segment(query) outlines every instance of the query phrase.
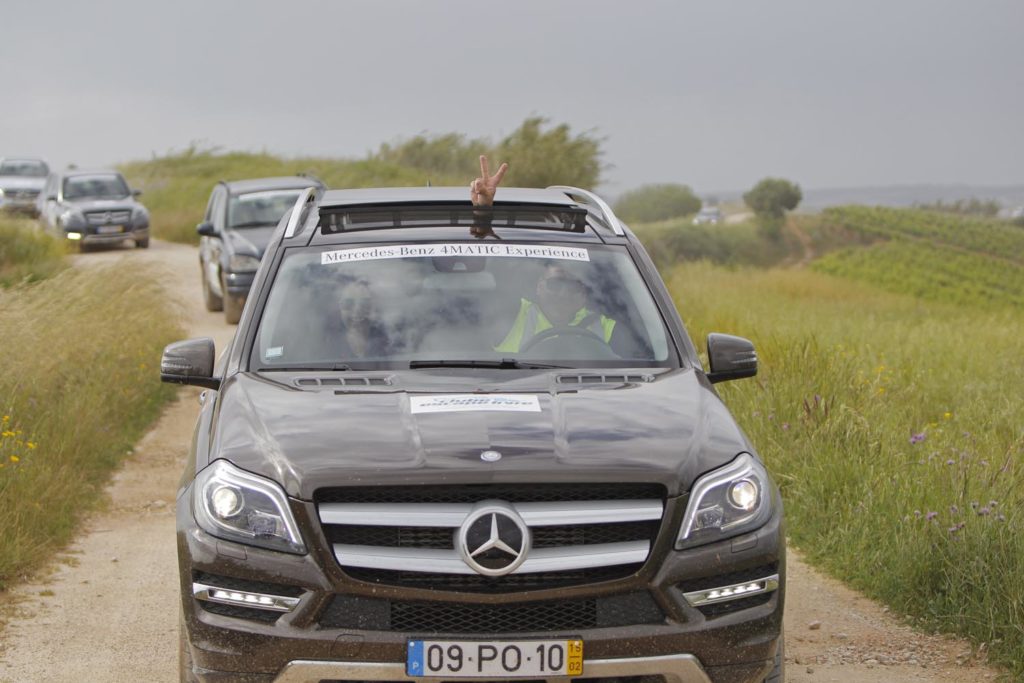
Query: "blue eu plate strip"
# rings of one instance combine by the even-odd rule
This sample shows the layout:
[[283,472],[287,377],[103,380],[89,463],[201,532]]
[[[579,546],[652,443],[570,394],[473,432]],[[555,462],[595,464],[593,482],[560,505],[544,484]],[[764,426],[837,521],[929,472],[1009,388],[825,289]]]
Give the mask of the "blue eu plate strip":
[[412,676],[424,676],[423,663],[423,641],[417,640],[408,641],[407,662],[407,675]]

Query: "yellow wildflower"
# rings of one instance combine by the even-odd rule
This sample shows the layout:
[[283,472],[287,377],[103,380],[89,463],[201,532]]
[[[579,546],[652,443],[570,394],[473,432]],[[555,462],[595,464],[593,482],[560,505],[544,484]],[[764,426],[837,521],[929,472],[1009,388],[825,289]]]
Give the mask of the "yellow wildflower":
[[20,458],[19,457],[15,455],[11,455],[10,457],[10,461],[14,463],[15,463],[19,462]]
[[10,420],[10,416],[8,415],[3,415],[2,419],[2,423],[6,424]]
[[36,448],[37,444],[33,442],[30,441],[26,443],[27,448],[31,450]]
[[15,432],[8,430],[4,430],[0,435],[1,436],[7,438],[5,437],[10,437],[15,435]]
[[947,411],[943,415],[944,419],[948,420],[952,418],[952,413]]

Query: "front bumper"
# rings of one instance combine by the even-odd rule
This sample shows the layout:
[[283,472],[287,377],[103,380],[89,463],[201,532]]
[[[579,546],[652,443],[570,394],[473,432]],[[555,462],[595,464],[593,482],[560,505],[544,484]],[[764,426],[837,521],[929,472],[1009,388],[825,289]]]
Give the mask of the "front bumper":
[[[99,233],[96,227],[91,226],[83,229],[65,229],[65,236],[69,242],[91,245],[108,244],[118,244],[126,239],[140,240],[149,238],[149,227],[132,229],[128,228],[120,232],[112,233]],[[71,237],[72,233],[79,236],[76,238]]]
[[225,281],[226,293],[232,297],[243,299],[247,297],[255,277],[256,272],[237,272],[225,271]]
[[[717,683],[759,683],[771,670],[782,627],[785,582],[762,600],[737,604],[737,609],[707,613],[691,606],[682,595],[694,581],[733,583],[727,577],[769,566],[784,578],[785,552],[779,505],[774,517],[761,529],[741,537],[680,552],[671,548],[675,534],[662,533],[644,568],[627,578],[575,587],[502,594],[443,592],[378,585],[352,579],[342,572],[316,524],[313,505],[292,501],[293,511],[311,550],[306,556],[288,555],[212,538],[194,524],[186,490],[178,505],[178,541],[183,610],[198,679],[204,682],[282,682],[336,680],[421,680],[405,676],[406,642],[411,637],[524,640],[533,638],[576,637],[584,639],[584,672],[580,679],[656,674],[670,681],[695,681]],[[649,595],[663,616],[652,622],[531,632],[461,633],[370,629],[358,618],[337,629],[323,619],[337,596],[351,598],[371,610],[401,602],[433,603],[438,610],[453,605],[499,606],[569,599],[608,599],[637,594]],[[295,586],[298,606],[268,622],[215,611],[192,597],[197,574],[232,577],[258,584]],[[683,511],[679,504],[666,509],[666,523],[676,528]]]

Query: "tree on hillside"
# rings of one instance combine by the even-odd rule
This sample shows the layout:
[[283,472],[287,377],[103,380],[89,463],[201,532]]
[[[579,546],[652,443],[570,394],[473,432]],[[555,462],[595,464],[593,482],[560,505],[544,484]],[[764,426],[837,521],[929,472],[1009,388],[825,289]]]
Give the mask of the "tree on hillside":
[[794,210],[803,198],[800,186],[782,178],[765,178],[760,181],[749,191],[743,195],[743,199],[746,204],[758,217],[762,231],[770,238],[777,239],[780,235],[786,211]]
[[693,214],[700,210],[702,203],[689,186],[680,184],[656,184],[643,186],[625,193],[616,204],[614,208],[616,215],[626,221],[642,223],[659,221]]
[[449,133],[433,136],[422,134],[393,143],[383,143],[375,156],[378,160],[423,170],[429,174],[448,175],[463,173],[475,166],[480,155],[488,153],[491,143],[484,139],[467,139],[463,134]]
[[586,132],[572,135],[568,124],[561,124],[545,131],[541,129],[549,121],[541,116],[526,119],[521,126],[500,142],[490,155],[494,163],[508,162],[509,169],[505,182],[505,186],[544,187],[551,185],[570,185],[591,188],[599,184],[602,167],[600,160],[602,153],[600,148],[601,140]]

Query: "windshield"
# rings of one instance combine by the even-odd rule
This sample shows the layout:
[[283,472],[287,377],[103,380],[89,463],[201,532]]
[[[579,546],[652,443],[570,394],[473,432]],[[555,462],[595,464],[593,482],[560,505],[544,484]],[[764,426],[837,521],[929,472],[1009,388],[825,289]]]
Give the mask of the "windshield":
[[260,325],[253,363],[260,368],[403,368],[461,364],[506,367],[546,364],[561,367],[615,367],[676,365],[661,316],[626,248],[593,245],[575,246],[478,242],[474,243],[420,243],[366,247],[289,250],[281,264]]
[[79,175],[66,178],[63,185],[63,195],[65,200],[73,200],[86,198],[93,199],[117,199],[126,197],[130,194],[126,182],[119,174],[101,174],[99,175]]
[[285,190],[265,191],[237,195],[231,198],[228,209],[228,228],[241,228],[271,226],[275,226],[287,211],[293,207],[302,190],[298,189]]
[[41,161],[35,160],[4,160],[0,165],[0,176],[39,177],[45,177],[49,172],[46,164]]

